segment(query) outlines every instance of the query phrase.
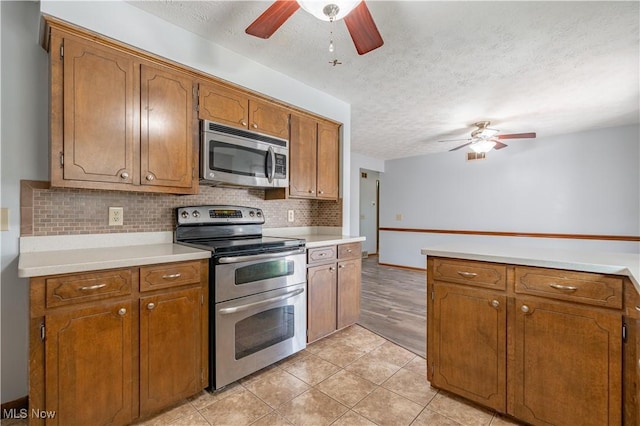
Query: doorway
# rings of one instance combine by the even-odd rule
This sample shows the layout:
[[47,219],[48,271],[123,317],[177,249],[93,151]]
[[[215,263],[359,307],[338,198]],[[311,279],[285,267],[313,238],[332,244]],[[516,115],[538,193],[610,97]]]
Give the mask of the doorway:
[[360,235],[366,237],[366,240],[362,242],[363,257],[373,254],[377,254],[379,245],[378,231],[379,227],[379,190],[380,176],[379,172],[365,169],[360,169],[360,204],[359,208],[360,216]]

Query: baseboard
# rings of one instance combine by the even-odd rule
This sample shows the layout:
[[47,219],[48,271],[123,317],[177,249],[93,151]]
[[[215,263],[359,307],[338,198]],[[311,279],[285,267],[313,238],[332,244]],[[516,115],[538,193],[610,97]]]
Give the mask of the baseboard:
[[381,266],[390,267],[399,269],[414,270],[412,271],[426,272],[426,268],[411,267],[407,266],[392,264],[384,263],[380,263],[379,261],[378,265]]
[[[6,402],[1,404],[1,409],[0,418],[4,419],[7,418],[13,418],[17,417],[21,410],[28,410],[28,395],[20,398],[13,401]],[[11,413],[16,413],[12,416]]]

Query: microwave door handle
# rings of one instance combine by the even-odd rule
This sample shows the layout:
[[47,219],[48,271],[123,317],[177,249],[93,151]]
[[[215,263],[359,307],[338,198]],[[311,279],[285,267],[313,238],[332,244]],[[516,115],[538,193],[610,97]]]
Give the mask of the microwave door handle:
[[275,154],[273,148],[269,146],[267,155],[266,164],[266,173],[268,180],[269,183],[272,183],[275,176]]

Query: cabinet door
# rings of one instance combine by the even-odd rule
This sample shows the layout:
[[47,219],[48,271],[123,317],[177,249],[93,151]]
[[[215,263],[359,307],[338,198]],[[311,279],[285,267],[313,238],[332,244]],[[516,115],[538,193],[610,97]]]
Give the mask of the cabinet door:
[[360,311],[361,279],[361,259],[350,260],[338,262],[337,300],[337,328],[339,329],[355,323],[359,319]]
[[[136,116],[134,112],[134,66],[131,58],[112,49],[71,37],[64,38],[63,78],[62,85],[63,97],[63,112],[58,111],[56,99],[60,92],[60,83],[53,80],[58,73],[52,72],[52,120],[58,119],[59,113],[63,115],[63,148],[63,180],[103,182],[128,185],[134,183],[134,144],[138,143],[134,135],[134,120]],[[53,172],[52,177],[53,185],[62,184],[56,180],[57,173]],[[57,148],[58,142],[52,141],[53,150]],[[52,152],[52,156],[57,157],[60,152]],[[52,138],[59,137],[54,130]]]
[[433,311],[433,338],[429,342],[433,347],[429,349],[431,367],[433,371],[432,385],[447,390],[504,413],[506,405],[506,296],[500,293],[435,282],[433,288],[434,292]]
[[56,416],[46,423],[64,425],[76,424],[80,425],[127,424],[132,420],[132,335],[133,314],[130,301],[116,303],[111,303],[77,310],[51,314],[46,319],[45,363],[46,409],[57,412]]
[[291,136],[289,153],[290,155],[290,173],[289,177],[290,183],[289,194],[293,197],[315,198],[316,192],[317,136],[316,121],[310,118],[293,115],[291,117]]
[[199,119],[208,120],[230,126],[247,129],[249,121],[248,97],[244,94],[225,87],[212,84],[199,84]]
[[333,332],[336,330],[336,294],[337,276],[335,264],[329,264],[320,266],[308,268],[307,272],[308,276],[307,313],[307,338],[308,342],[312,342]]
[[338,199],[339,193],[339,126],[327,123],[318,122],[317,135],[318,140],[317,145],[317,197],[324,199]]
[[515,345],[513,363],[510,368],[513,373],[511,383],[509,413],[520,419],[533,424],[575,424],[577,418],[581,425],[621,425],[621,337],[622,321],[620,313],[574,306],[559,302],[543,302],[535,299],[517,298],[514,315],[513,337]]
[[194,160],[193,147],[197,140],[193,115],[194,105],[192,80],[187,76],[163,68],[141,65],[141,184],[145,185],[181,189],[182,191],[170,191],[190,193],[194,182]]
[[254,99],[250,99],[249,104],[249,129],[258,132],[289,140],[289,112],[280,106],[263,101]]
[[202,305],[200,287],[179,291],[173,291],[162,294],[140,298],[140,407],[141,415],[146,415],[175,403],[198,392],[201,381],[201,325]]

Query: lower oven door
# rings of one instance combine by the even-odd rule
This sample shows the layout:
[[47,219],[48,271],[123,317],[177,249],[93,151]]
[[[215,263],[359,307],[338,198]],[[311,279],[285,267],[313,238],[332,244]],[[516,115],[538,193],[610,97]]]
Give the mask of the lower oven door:
[[215,304],[215,340],[214,373],[212,382],[217,389],[278,361],[306,347],[306,284],[302,283],[284,288],[225,302]]

